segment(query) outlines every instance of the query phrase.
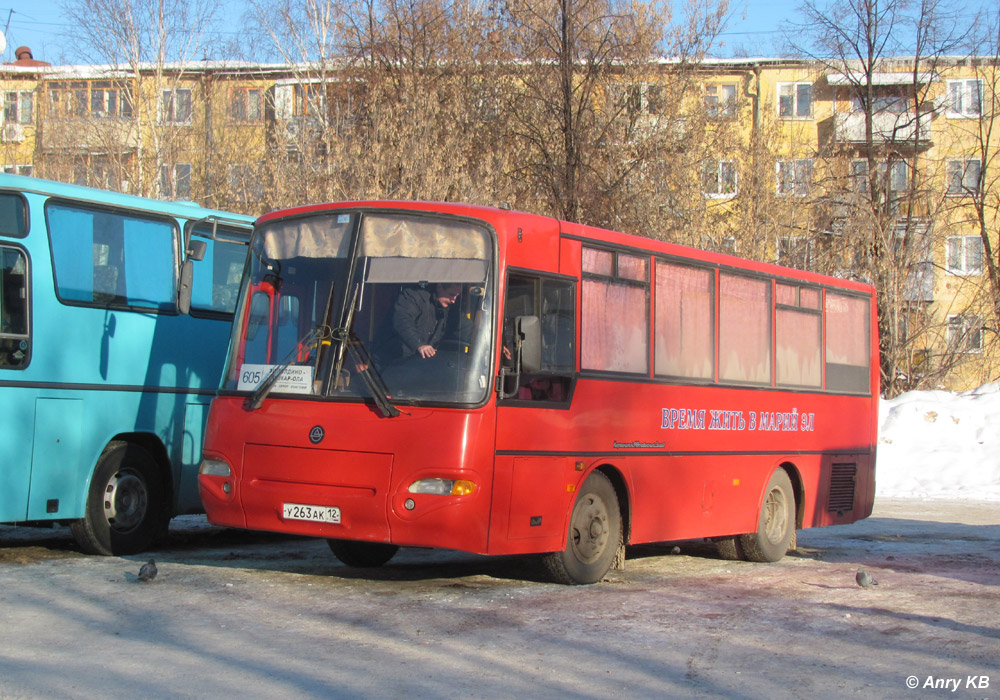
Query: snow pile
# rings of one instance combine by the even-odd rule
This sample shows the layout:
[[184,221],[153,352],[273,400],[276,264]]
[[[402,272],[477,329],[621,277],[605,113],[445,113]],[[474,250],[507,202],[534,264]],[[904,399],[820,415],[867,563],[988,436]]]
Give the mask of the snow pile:
[[919,391],[905,393],[891,400],[880,400],[880,422],[876,474],[876,496],[912,498],[949,498],[1000,501],[1000,381],[963,394],[940,391]]

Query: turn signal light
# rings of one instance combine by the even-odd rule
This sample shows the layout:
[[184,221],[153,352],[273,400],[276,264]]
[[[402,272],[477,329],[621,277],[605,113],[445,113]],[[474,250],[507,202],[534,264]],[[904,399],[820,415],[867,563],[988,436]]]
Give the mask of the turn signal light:
[[474,482],[467,480],[459,480],[436,478],[418,480],[410,485],[408,489],[409,493],[440,495],[446,495],[459,496],[472,494],[476,491],[476,486]]

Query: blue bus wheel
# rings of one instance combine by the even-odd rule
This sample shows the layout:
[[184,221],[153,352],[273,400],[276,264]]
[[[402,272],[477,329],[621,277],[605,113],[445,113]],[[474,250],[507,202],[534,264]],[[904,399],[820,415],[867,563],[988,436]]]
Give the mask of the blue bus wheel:
[[569,584],[588,584],[600,581],[611,567],[622,540],[622,522],[617,494],[609,479],[602,473],[595,471],[588,476],[579,490],[570,518],[566,550],[545,555],[544,562],[553,580],[558,583]]
[[82,549],[89,553],[105,555],[123,555],[137,553],[148,549],[161,531],[165,516],[164,492],[157,463],[147,450],[137,444],[114,440],[103,452],[96,467],[87,499],[84,518],[71,524],[71,530]]

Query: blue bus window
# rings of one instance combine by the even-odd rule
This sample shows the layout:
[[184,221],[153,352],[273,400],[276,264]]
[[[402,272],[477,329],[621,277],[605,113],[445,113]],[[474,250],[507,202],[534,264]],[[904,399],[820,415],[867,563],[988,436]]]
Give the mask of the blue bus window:
[[235,311],[239,286],[247,254],[247,247],[245,243],[218,238],[206,240],[206,251],[203,260],[193,262],[193,280],[191,306],[196,312],[201,311],[231,314]]
[[30,339],[28,333],[28,302],[27,298],[29,286],[27,272],[26,258],[20,250],[14,248],[0,247],[0,366],[7,368],[20,368],[26,365],[29,357]]
[[170,222],[67,204],[49,204],[46,211],[55,273],[57,294],[61,300],[99,305],[124,305],[143,308],[173,310],[176,303],[176,227]]
[[0,235],[20,238],[27,235],[27,218],[24,199],[18,195],[8,194],[0,194]]

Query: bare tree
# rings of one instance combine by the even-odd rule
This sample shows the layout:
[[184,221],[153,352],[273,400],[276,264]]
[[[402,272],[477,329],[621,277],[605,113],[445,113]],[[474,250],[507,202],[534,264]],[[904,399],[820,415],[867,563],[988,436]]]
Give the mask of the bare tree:
[[[65,92],[48,101],[50,111],[44,121],[48,141],[83,146],[65,156],[51,151],[44,167],[68,177],[101,185],[125,188],[142,195],[182,195],[171,186],[181,184],[186,191],[193,175],[192,169],[204,147],[204,115],[195,115],[198,79],[186,72],[186,66],[206,49],[206,32],[219,5],[208,0],[181,0],[167,4],[161,0],[64,0],[63,11],[75,28],[74,41],[77,53],[90,59],[94,66],[85,85],[66,85],[53,88]],[[162,181],[170,184],[169,192],[161,192]]]
[[934,80],[942,56],[960,44],[954,19],[942,11],[939,0],[924,0],[916,5],[906,0],[850,0],[825,6],[809,0],[802,5],[803,23],[798,28],[807,42],[793,41],[793,46],[823,67],[835,104],[850,106],[835,113],[829,142],[824,145],[831,174],[843,183],[831,189],[827,207],[832,219],[827,228],[849,244],[839,248],[852,254],[840,267],[875,285],[878,293],[882,386],[886,396],[937,381],[947,373],[949,363],[941,358],[933,368],[927,361],[929,344],[945,322],[933,303],[934,216],[941,202],[927,155],[930,144],[930,124],[936,110]]
[[[518,153],[518,164],[513,174],[518,186],[516,199],[560,217],[592,223],[605,223],[606,202],[615,198],[614,191],[640,167],[656,167],[649,145],[677,136],[682,126],[676,107],[682,103],[679,82],[685,75],[684,69],[672,70],[664,83],[663,68],[654,61],[664,52],[679,56],[682,65],[696,58],[711,42],[724,15],[726,6],[688,5],[690,23],[671,29],[668,9],[655,2],[628,2],[616,0],[559,0],[550,4],[511,0],[504,5],[503,28],[507,53],[521,63],[512,63],[505,109],[511,119],[511,136]],[[637,123],[635,116],[650,113],[651,92],[656,91],[655,125]],[[616,169],[615,162],[629,166]]]

